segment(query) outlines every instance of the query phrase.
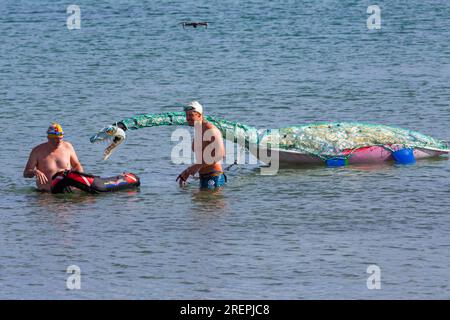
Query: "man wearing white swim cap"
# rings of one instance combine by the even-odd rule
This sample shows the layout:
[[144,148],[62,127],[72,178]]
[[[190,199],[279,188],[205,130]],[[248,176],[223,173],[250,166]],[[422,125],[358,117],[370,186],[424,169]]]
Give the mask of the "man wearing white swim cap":
[[203,107],[199,102],[194,100],[194,101],[189,102],[185,108],[184,106],[184,111],[194,111],[202,115],[203,115]]
[[215,189],[224,185],[227,180],[223,172],[221,162],[225,154],[225,151],[222,134],[217,128],[203,117],[203,106],[197,101],[191,101],[184,109],[186,116],[186,120],[189,126],[194,126],[195,133],[195,137],[192,144],[192,148],[195,153],[197,163],[189,167],[180,174],[176,180],[182,185],[186,182],[190,175],[194,176],[198,171],[200,176],[200,188],[205,189]]

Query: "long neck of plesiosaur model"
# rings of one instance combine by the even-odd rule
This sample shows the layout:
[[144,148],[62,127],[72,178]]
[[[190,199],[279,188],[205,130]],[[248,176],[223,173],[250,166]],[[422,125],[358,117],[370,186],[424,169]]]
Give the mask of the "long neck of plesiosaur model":
[[[261,133],[256,128],[240,123],[217,118],[209,116],[205,116],[204,119],[216,126],[226,140],[231,141],[249,149],[251,145],[258,145]],[[187,125],[186,117],[184,112],[166,112],[168,113],[151,114],[139,115],[134,117],[123,119],[116,124],[121,124],[128,130],[134,130],[146,127],[177,125]]]

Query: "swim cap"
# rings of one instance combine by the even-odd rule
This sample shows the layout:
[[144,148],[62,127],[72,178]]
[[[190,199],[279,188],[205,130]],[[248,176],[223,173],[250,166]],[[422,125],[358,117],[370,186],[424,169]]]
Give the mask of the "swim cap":
[[201,104],[197,101],[194,100],[194,101],[189,102],[185,108],[184,106],[184,111],[188,111],[190,110],[195,111],[201,114],[203,114],[203,108]]
[[56,123],[52,123],[49,127],[47,131],[47,134],[49,138],[63,138],[64,134],[64,132],[60,124]]

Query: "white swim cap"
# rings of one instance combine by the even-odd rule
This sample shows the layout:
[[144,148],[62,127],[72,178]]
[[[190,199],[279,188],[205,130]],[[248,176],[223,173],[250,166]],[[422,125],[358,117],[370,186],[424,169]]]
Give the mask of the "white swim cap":
[[194,100],[194,101],[189,102],[185,108],[184,107],[184,111],[188,111],[190,110],[195,111],[201,114],[203,114],[203,108],[201,104],[197,101]]

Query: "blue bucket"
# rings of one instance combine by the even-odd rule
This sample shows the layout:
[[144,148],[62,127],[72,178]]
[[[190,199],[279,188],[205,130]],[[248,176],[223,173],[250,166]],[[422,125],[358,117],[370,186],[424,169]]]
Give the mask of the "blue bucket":
[[331,158],[326,160],[326,165],[329,167],[338,167],[348,165],[348,159],[344,158]]
[[410,148],[405,148],[393,152],[392,155],[396,163],[401,164],[412,164],[416,162],[416,160],[414,156],[414,149]]

